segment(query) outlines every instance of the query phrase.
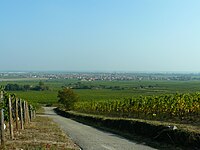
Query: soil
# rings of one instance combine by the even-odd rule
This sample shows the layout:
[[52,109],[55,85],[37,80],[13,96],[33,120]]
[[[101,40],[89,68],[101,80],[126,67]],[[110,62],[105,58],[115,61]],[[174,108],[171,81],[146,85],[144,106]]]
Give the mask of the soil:
[[0,149],[11,150],[80,150],[80,148],[67,136],[60,129],[57,124],[53,122],[50,118],[42,116],[37,116],[29,125],[25,126],[25,130],[15,131],[14,134],[14,140],[9,139],[9,132],[7,128],[6,133],[6,142],[4,147],[0,147]]

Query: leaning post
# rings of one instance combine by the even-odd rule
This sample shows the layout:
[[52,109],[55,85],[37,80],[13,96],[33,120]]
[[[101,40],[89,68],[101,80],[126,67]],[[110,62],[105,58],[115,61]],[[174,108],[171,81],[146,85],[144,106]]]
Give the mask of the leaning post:
[[9,123],[10,137],[12,139],[14,139],[13,127],[13,123],[12,112],[12,108],[11,97],[9,94]]
[[27,123],[30,123],[30,119],[29,108],[28,102],[26,102],[26,107],[27,119]]
[[[0,132],[1,140],[1,145],[4,146],[5,144],[5,138],[4,123],[4,112],[3,108],[1,108],[0,113],[0,120],[1,118],[0,124],[1,122],[0,127],[0,131],[1,133]],[[0,91],[0,102],[2,106],[0,107],[3,107],[3,91]]]
[[26,105],[26,101],[23,102],[23,106],[24,118],[24,123],[26,126],[27,122],[27,118]]
[[18,108],[18,98],[16,98],[15,103],[15,116],[16,120],[15,118],[16,122],[16,129],[18,132],[19,128],[19,122],[18,117],[19,119]]
[[36,111],[34,107],[33,113],[33,117],[35,120],[36,116]]
[[29,109],[30,115],[30,119],[32,122],[33,118],[33,107],[34,106],[30,105],[30,111]]
[[24,122],[23,111],[22,100],[21,99],[19,100],[20,106],[19,104],[20,109],[19,107],[20,111],[20,118],[21,122],[20,120],[21,126],[21,130],[24,130]]

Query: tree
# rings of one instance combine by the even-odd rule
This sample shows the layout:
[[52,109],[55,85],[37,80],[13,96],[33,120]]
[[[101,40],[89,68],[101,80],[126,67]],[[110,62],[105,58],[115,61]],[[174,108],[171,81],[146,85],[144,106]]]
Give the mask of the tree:
[[22,86],[21,86],[17,84],[8,84],[5,86],[5,90],[8,91],[17,91],[22,90]]
[[28,85],[24,85],[23,88],[26,92],[27,91],[31,89],[31,86],[27,84]]
[[44,84],[44,82],[40,81],[39,83],[40,84],[31,89],[38,91],[42,91],[49,90],[49,87]]
[[61,91],[60,89],[58,92],[58,96],[57,97],[59,98],[58,102],[64,105],[65,109],[69,110],[73,109],[74,104],[78,99],[77,95],[76,95],[72,89],[65,87],[63,87]]

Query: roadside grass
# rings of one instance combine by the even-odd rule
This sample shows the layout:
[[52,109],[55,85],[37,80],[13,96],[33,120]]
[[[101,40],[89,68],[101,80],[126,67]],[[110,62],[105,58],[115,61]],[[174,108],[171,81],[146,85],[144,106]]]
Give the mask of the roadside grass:
[[123,119],[126,120],[130,120],[134,121],[143,122],[154,125],[159,126],[159,125],[170,126],[176,126],[179,128],[177,129],[184,130],[186,132],[192,132],[200,134],[200,121],[193,123],[187,124],[183,122],[184,123],[179,122],[181,123],[173,122],[173,120],[168,121],[164,121],[148,120],[143,119],[129,118],[117,117],[111,116],[113,117],[109,116],[103,115],[92,114],[82,113],[74,111],[67,111],[71,114],[79,116],[79,115],[82,116],[86,116],[98,118],[110,119],[119,120]]
[[[57,124],[53,122],[50,118],[41,116],[37,116],[29,125],[25,126],[25,130],[18,132],[15,131],[15,139],[13,140],[7,140],[6,143],[5,147],[0,149],[9,150],[17,150],[15,149],[22,150],[77,150],[81,149],[68,138],[59,128]],[[7,131],[6,134],[6,139],[9,139],[9,135]]]

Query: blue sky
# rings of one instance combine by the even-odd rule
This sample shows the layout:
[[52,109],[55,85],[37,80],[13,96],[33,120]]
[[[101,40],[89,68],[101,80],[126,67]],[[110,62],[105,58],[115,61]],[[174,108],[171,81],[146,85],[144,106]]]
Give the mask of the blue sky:
[[16,0],[0,0],[0,70],[41,71],[59,70],[68,71],[162,71],[183,71],[200,72],[200,1],[198,0]]

